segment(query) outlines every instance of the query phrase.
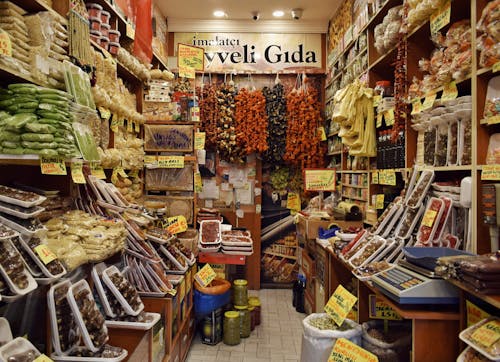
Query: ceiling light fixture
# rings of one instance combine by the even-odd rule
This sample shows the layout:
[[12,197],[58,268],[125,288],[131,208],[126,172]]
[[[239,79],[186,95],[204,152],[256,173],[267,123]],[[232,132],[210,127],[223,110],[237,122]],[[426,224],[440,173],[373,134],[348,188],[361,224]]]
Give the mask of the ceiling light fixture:
[[284,16],[284,11],[280,10],[276,10],[271,14],[275,17],[280,17]]
[[223,17],[227,14],[223,11],[221,10],[217,10],[213,12],[213,15],[216,17]]

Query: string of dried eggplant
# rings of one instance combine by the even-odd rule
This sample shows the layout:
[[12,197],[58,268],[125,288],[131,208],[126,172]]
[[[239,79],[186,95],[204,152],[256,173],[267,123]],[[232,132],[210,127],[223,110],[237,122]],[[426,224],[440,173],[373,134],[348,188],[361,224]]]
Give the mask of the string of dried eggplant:
[[283,163],[283,157],[285,153],[286,145],[286,134],[287,130],[286,113],[286,100],[284,94],[284,88],[282,84],[278,83],[271,88],[265,87],[262,91],[266,99],[266,111],[268,119],[268,135],[267,139],[268,149],[264,154],[263,157],[266,162],[273,164]]
[[204,85],[203,90],[197,90],[197,92],[202,95],[199,103],[200,109],[201,130],[206,133],[206,150],[215,150],[217,146],[217,122],[220,117],[217,94],[217,90],[215,85],[211,84],[209,85]]
[[260,90],[256,90],[250,91],[245,88],[241,88],[235,98],[236,105],[234,115],[236,131],[236,139],[237,143],[241,149],[242,156],[248,155],[252,153],[261,153],[267,150],[268,146],[267,141],[267,125],[268,123],[266,111],[266,99]]
[[305,87],[299,90],[293,90],[286,95],[287,109],[287,128],[286,151],[284,157],[285,161],[301,168],[315,168],[324,166],[324,156],[326,149],[322,143],[318,131],[318,127],[321,123],[321,116],[318,92],[315,88],[308,86],[309,80],[305,79]]

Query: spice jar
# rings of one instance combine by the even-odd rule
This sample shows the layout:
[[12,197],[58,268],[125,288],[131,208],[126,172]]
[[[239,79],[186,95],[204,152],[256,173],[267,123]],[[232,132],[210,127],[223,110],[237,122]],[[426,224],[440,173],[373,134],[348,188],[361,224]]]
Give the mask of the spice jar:
[[248,308],[250,315],[251,327],[251,331],[253,331],[254,330],[256,326],[255,321],[255,307],[249,305]]
[[255,325],[257,326],[261,324],[261,303],[259,298],[257,297],[250,297],[249,300],[249,305],[254,307],[255,319]]
[[224,313],[223,330],[223,340],[224,344],[229,345],[235,345],[239,344],[241,340],[240,337],[240,313],[235,311],[228,311]]
[[247,280],[241,279],[237,279],[233,282],[234,304],[234,305],[245,306],[243,305],[248,305],[248,295],[247,284],[248,284]]
[[240,337],[243,338],[247,338],[250,336],[251,330],[251,322],[249,310],[247,305],[242,306],[238,305],[235,305],[234,308],[239,312],[240,320]]

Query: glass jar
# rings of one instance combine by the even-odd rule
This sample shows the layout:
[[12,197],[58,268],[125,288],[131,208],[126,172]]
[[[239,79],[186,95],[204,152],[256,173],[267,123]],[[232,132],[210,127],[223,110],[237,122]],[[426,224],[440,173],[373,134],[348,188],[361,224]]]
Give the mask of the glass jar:
[[249,310],[247,305],[242,306],[238,305],[235,305],[234,308],[239,312],[240,320],[240,337],[243,338],[247,338],[250,336],[251,330],[251,322]]
[[255,325],[257,326],[261,324],[261,303],[259,298],[257,297],[252,297],[250,298],[249,299],[249,305],[254,307],[255,319]]
[[255,307],[249,305],[248,308],[250,314],[251,326],[251,330],[252,332],[255,328],[256,327],[255,322]]
[[240,335],[240,313],[235,311],[228,311],[224,313],[223,330],[223,340],[224,344],[229,345],[237,345],[241,342]]
[[236,279],[238,280],[234,280],[233,284],[234,300],[234,305],[244,306],[248,305],[248,295],[247,284],[248,284],[247,280],[241,279]]

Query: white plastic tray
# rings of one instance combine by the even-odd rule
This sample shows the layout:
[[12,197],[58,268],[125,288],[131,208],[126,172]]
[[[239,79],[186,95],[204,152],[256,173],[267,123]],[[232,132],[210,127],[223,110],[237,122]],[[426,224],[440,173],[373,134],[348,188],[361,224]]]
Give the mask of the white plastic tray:
[[412,221],[410,227],[405,234],[401,235],[400,234],[401,229],[403,224],[403,220],[406,218],[406,214],[408,213],[411,208],[407,208],[401,219],[401,221],[394,233],[396,237],[401,237],[399,238],[407,239],[412,233],[424,210],[425,209],[424,205],[421,205]]
[[[188,263],[186,261],[186,265],[183,267],[171,253],[163,246],[162,245],[159,249],[179,270],[185,272],[189,267]],[[182,253],[178,250],[176,251],[182,255]]]
[[164,244],[168,243],[174,239],[175,237],[176,236],[172,236],[168,239],[165,239],[154,236],[146,232],[147,239],[148,239],[155,242],[159,244]]
[[58,260],[63,270],[61,273],[55,275],[50,272],[47,268],[46,266],[40,258],[29,246],[24,240],[22,236],[19,239],[19,243],[21,246],[31,257],[46,277],[47,278],[41,278],[43,283],[43,279],[48,279],[52,281],[61,278],[67,272],[62,263],[62,262],[57,259],[55,260]]
[[[29,202],[20,200],[3,195],[5,194],[0,194],[0,201],[6,202],[11,204],[16,205],[27,208],[39,205],[45,201],[46,197],[40,195],[36,195],[38,196],[35,201]],[[2,186],[16,191],[17,192],[25,192],[20,190],[11,188],[6,186]]]
[[222,248],[223,250],[230,251],[244,251],[251,252],[253,251],[253,247],[252,246],[248,247],[229,246],[227,246],[223,245]]
[[[247,237],[230,237],[222,235],[221,241],[222,245],[231,246],[251,246],[253,245],[253,241],[251,238]],[[230,241],[232,240],[239,240],[237,241]]]
[[4,343],[12,341],[13,339],[12,331],[11,330],[10,325],[7,319],[3,317],[0,317],[0,342]]
[[[199,243],[203,245],[216,243],[220,243],[221,233],[221,222],[216,220],[204,220],[200,222],[199,241]],[[217,223],[218,225],[218,231],[217,236],[215,240],[211,242],[203,242],[202,240],[203,230],[205,226],[208,223]]]
[[[8,286],[13,293],[19,295],[23,295],[27,294],[37,288],[38,285],[32,275],[28,272],[26,268],[23,263],[23,269],[22,273],[27,277],[28,285],[23,289],[19,289],[16,285],[11,279],[8,275],[7,272],[0,263],[0,272],[2,275]],[[11,240],[4,240],[3,243],[7,243],[7,245],[11,247],[18,256],[22,258],[22,257],[13,244]]]
[[[369,233],[368,231],[364,231],[362,235],[352,246],[348,251],[344,252],[342,251],[340,255],[341,258],[346,262],[347,262],[349,258],[346,255],[353,251],[359,246],[364,247],[359,244],[361,244],[365,243],[365,239],[368,237],[372,238],[374,235]],[[350,242],[348,245],[349,246]],[[351,256],[352,257],[354,254]]]
[[118,289],[111,280],[110,275],[118,274],[122,276],[126,282],[130,284],[127,279],[123,277],[123,275],[116,266],[112,265],[103,271],[102,276],[104,282],[118,301],[122,306],[126,313],[133,316],[137,315],[144,309],[144,305],[141,300],[137,310],[134,310]]
[[464,330],[459,334],[459,338],[464,342],[489,359],[493,361],[500,361],[500,355],[495,357],[489,353],[481,347],[476,344],[471,340],[466,337],[466,333],[473,329],[477,329],[477,324],[484,324],[484,323],[486,319],[484,319],[474,325],[471,326]]
[[395,213],[389,222],[385,227],[381,235],[384,238],[388,237],[393,228],[396,223],[396,222],[400,221],[401,215],[403,214],[404,210],[405,209],[403,205],[398,205]]
[[405,197],[403,201],[404,204],[407,204],[406,203],[409,198],[411,193],[412,193],[415,186],[417,176],[418,172],[417,168],[414,167],[412,171],[412,173],[409,184],[408,183],[408,188],[407,188]]
[[404,246],[405,239],[396,238],[395,240],[396,244],[397,244],[395,249],[391,252],[390,251],[389,255],[384,259],[390,263],[397,257],[399,253],[402,253],[402,249]]
[[[98,309],[93,298],[92,292],[86,280],[82,279],[69,287],[67,297],[74,316],[81,332],[86,347],[93,352],[98,352],[103,345],[95,346],[90,336],[78,306],[75,296],[78,292],[85,289],[89,291],[87,297],[92,303],[97,311]],[[107,335],[108,333],[105,323],[102,327],[105,334]],[[107,339],[103,342],[106,343]]]
[[249,256],[253,254],[253,250],[252,252],[242,251],[235,251],[225,250],[223,247],[222,252],[223,254],[232,255],[238,255]]
[[[440,198],[443,202],[443,211],[436,227],[436,231],[433,237],[432,242],[439,242],[442,235],[446,227],[447,222],[451,212],[451,210],[453,207],[453,200],[449,198],[445,197],[440,197]],[[439,225],[442,225],[441,229],[437,235]],[[446,203],[448,203],[448,207],[446,211]]]
[[33,218],[37,216],[45,210],[45,208],[37,206],[32,207],[36,209],[36,210],[31,213],[25,213],[0,205],[0,211],[10,215],[12,215],[22,219],[26,219]]
[[45,231],[47,230],[44,226],[34,231],[29,230],[20,225],[15,222],[8,219],[0,215],[0,223],[2,223],[24,235],[30,236],[30,237],[34,235],[37,232]]
[[157,280],[153,276],[148,268],[148,265],[144,265],[143,263],[140,263],[139,268],[148,285],[148,289],[152,291],[153,292],[161,292],[160,285]]
[[110,328],[122,329],[141,330],[148,330],[152,328],[159,320],[161,316],[157,313],[152,313],[146,312],[144,317],[148,318],[148,322],[137,322],[115,321],[111,321],[107,320],[106,325]]
[[17,337],[5,345],[0,348],[0,361],[8,361],[11,356],[19,354],[24,352],[33,351],[35,357],[42,355],[33,345],[30,341],[25,338],[21,337]]
[[425,243],[421,241],[421,228],[425,225],[422,225],[423,218],[421,221],[416,237],[417,243],[424,245],[432,245],[433,238],[435,233],[445,206],[444,201],[438,198],[431,197],[428,201],[424,212],[423,217],[425,217],[425,214],[430,207],[434,199],[439,201],[441,206],[440,207],[435,217],[431,232],[428,239]]
[[375,273],[367,276],[362,276],[357,273],[358,272],[358,268],[354,269],[352,272],[355,277],[361,281],[365,281],[369,280],[373,277],[383,272],[385,272],[392,269],[397,265],[394,264],[389,264],[389,266],[388,268]]
[[[406,202],[406,205],[412,208],[419,208],[428,191],[434,179],[434,171],[430,170],[423,170],[418,181],[417,182],[414,189],[412,193]],[[410,200],[414,193],[417,193],[417,190],[421,184],[422,183],[423,183],[424,178],[423,178],[426,173],[429,174],[430,172],[430,178],[427,182],[423,190],[424,191],[419,191],[420,195],[416,202],[410,204]]]
[[377,228],[374,233],[376,235],[381,235],[384,231],[387,225],[393,217],[398,211],[399,210],[400,202],[395,202],[385,217],[381,222]]
[[198,247],[199,251],[206,252],[218,252],[220,248],[220,244],[219,246],[211,247],[204,247],[199,244],[198,243]]
[[11,234],[8,236],[0,237],[0,240],[11,239],[19,236],[19,232],[11,228],[6,225],[4,225],[0,223],[0,226],[4,228],[8,229]]
[[185,259],[188,265],[189,266],[193,266],[196,262],[196,258],[193,253],[192,256],[192,258],[190,259],[185,255],[181,252],[182,257]]
[[119,356],[115,358],[109,358],[87,357],[66,356],[62,356],[54,354],[51,355],[51,359],[55,361],[78,362],[119,362],[125,359],[128,355],[128,351],[124,349],[123,348],[123,353]]
[[[372,261],[385,246],[387,243],[387,241],[379,236],[374,236],[374,238],[349,259],[349,264],[354,268],[361,267],[367,264]],[[359,265],[357,266],[352,263],[352,261],[362,254],[367,246],[376,241],[376,240],[378,241],[382,241],[382,242],[379,248],[377,249],[369,256]]]
[[91,273],[92,279],[97,292],[99,296],[99,299],[103,307],[104,311],[108,317],[115,318],[116,316],[112,309],[107,297],[103,286],[101,282],[101,278],[100,276],[106,267],[107,267],[105,263],[100,263],[93,266]]
[[57,322],[57,315],[55,307],[55,291],[59,288],[64,286],[68,286],[68,289],[71,285],[71,280],[65,280],[51,286],[47,295],[48,300],[49,320],[50,318],[51,333],[53,346],[56,354],[61,355],[67,354],[70,351],[62,351],[59,338],[59,330]]

